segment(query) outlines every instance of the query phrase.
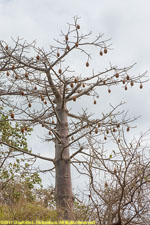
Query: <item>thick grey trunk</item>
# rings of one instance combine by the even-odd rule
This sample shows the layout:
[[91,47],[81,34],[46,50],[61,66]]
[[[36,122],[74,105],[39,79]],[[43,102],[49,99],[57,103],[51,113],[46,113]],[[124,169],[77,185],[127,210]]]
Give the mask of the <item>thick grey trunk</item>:
[[73,196],[72,192],[71,173],[69,157],[69,147],[65,148],[68,144],[69,143],[68,132],[67,111],[63,109],[57,107],[57,113],[60,121],[57,121],[57,132],[59,135],[59,139],[61,140],[61,144],[58,140],[56,140],[55,145],[55,158],[56,176],[55,185],[56,201],[56,205],[58,210],[63,210],[64,214],[64,219],[71,219],[72,215],[73,207]]

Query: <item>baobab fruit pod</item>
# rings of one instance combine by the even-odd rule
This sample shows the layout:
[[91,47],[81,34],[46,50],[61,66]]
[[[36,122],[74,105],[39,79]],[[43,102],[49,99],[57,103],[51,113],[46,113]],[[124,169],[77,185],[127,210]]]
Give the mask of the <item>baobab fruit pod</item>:
[[54,124],[54,120],[52,120],[52,124]]
[[68,35],[67,36],[66,34],[65,39],[67,42],[69,38],[68,39]]
[[61,53],[57,52],[57,57],[60,57],[60,54]]
[[23,91],[22,90],[21,94],[23,97],[25,95]]
[[129,126],[128,128],[127,126],[127,132],[131,131],[130,130]]
[[25,76],[27,79],[28,77],[28,73],[26,71]]
[[143,87],[142,82],[140,85],[140,89],[144,88]]
[[73,88],[74,87],[73,83],[70,83],[70,87]]
[[76,101],[76,96],[73,96],[73,101]]
[[35,85],[34,90],[37,90],[37,87]]
[[108,93],[111,93],[111,91],[112,90],[108,89]]
[[108,52],[106,46],[104,49],[104,54],[108,54],[106,53]]
[[95,132],[96,135],[98,133],[98,129],[96,127]]
[[130,80],[130,78],[128,74],[126,78],[128,80]]
[[116,167],[114,170],[115,175],[117,172]]
[[15,68],[14,64],[13,66],[12,64],[12,70],[16,69]]
[[134,83],[131,79],[130,85],[133,86],[134,86]]
[[6,45],[5,49],[8,50],[8,45]]
[[21,129],[22,134],[23,132],[24,134],[25,129],[23,126]]
[[94,100],[94,104],[96,104],[96,100]]
[[52,135],[52,133],[53,132],[49,131],[49,135]]
[[109,130],[106,130],[106,134],[109,134]]
[[44,104],[47,105],[47,101],[44,101]]
[[11,74],[7,71],[6,75],[7,73],[7,77],[8,76]]
[[99,54],[101,55],[99,56],[103,56],[103,52],[101,50]]
[[70,50],[70,46],[68,44],[66,47],[68,51]]
[[37,60],[40,60],[40,56],[38,54],[36,57]]
[[17,80],[19,77],[16,73],[15,79]]
[[89,67],[89,62],[86,62],[86,67]]
[[80,29],[80,25],[79,24],[75,26],[77,27],[75,28]]
[[108,137],[104,136],[104,140],[107,140],[107,138]]
[[113,132],[116,132],[116,130],[117,129],[113,128]]
[[120,139],[118,139],[117,142],[120,143]]
[[74,137],[72,135],[71,140],[74,140]]
[[41,101],[44,101],[44,98],[41,94]]
[[12,111],[10,115],[13,120],[14,118],[14,111],[13,113]]
[[127,86],[125,86],[125,90],[127,90]]
[[116,127],[119,128],[120,128],[120,124],[117,124]]
[[105,187],[108,187],[108,185],[106,181],[105,183]]
[[78,47],[79,45],[77,41],[75,44],[75,47]]
[[125,84],[125,80],[123,80],[122,83]]
[[78,79],[76,77],[74,81],[76,84],[78,81]]
[[31,108],[31,103],[29,103],[28,106],[29,107]]
[[62,70],[60,68],[58,71],[59,74],[62,74]]
[[83,82],[82,87],[85,88],[85,84]]
[[115,76],[117,78],[119,78],[119,73],[116,73]]
[[98,123],[98,127],[102,126],[100,125],[102,124]]

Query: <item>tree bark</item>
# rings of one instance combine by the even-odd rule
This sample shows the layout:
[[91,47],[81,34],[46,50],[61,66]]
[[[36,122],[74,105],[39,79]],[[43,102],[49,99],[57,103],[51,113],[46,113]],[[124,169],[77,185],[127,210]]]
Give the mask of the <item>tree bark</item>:
[[72,182],[71,181],[71,171],[69,157],[69,147],[64,148],[69,144],[68,131],[68,127],[67,116],[68,114],[66,108],[62,108],[58,106],[57,105],[56,112],[59,119],[57,122],[56,130],[59,136],[60,141],[56,138],[55,145],[55,168],[56,173],[55,188],[56,206],[58,210],[62,210],[64,213],[64,219],[72,219],[73,205]]

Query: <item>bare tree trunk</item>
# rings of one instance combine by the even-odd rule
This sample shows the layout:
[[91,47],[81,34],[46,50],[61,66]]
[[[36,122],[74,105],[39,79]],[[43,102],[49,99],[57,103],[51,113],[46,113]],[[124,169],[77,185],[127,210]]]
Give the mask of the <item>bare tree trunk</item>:
[[57,126],[56,130],[58,134],[61,144],[58,139],[57,139],[55,143],[55,158],[56,176],[55,181],[56,205],[58,210],[63,210],[64,212],[64,219],[72,219],[73,203],[72,185],[71,178],[71,173],[69,157],[69,147],[64,148],[69,144],[68,132],[67,111],[67,110],[61,107],[57,107],[56,109],[59,120],[58,122],[57,120]]

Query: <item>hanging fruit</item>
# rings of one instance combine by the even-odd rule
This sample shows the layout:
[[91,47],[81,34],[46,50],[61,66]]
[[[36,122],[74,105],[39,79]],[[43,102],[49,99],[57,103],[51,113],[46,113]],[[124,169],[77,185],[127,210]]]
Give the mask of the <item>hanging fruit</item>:
[[131,79],[130,85],[133,86],[134,86],[134,83]]
[[74,82],[77,83],[78,81],[77,77],[76,79],[75,77]]
[[78,29],[80,29],[80,25],[79,24],[75,27]]
[[94,100],[94,104],[96,104],[96,100]]
[[73,101],[76,101],[76,96],[73,96]]
[[70,83],[70,87],[73,88],[74,87],[73,83]]
[[115,76],[117,78],[119,78],[119,73],[116,73]]
[[12,111],[10,115],[13,120],[14,118],[14,113]]
[[108,93],[111,93],[111,91],[112,90],[108,89]]
[[67,42],[69,38],[68,39],[68,35],[67,36],[66,34],[65,39]]
[[38,54],[36,57],[37,60],[40,60],[40,56]]
[[29,103],[28,106],[29,107],[31,108],[31,103]]
[[44,101],[44,98],[41,94],[41,101]]
[[58,71],[59,74],[62,74],[62,70],[60,68]]
[[140,85],[140,89],[144,88],[143,87],[142,82]]
[[23,126],[21,129],[22,134],[23,132],[24,134],[25,129]]
[[99,56],[103,56],[103,52],[101,50],[99,54],[101,55]]
[[98,133],[98,129],[96,127],[95,132],[96,135]]
[[89,67],[89,62],[86,62],[86,67]]
[[76,42],[75,45],[76,49],[79,45],[78,42]]
[[131,131],[130,130],[129,126],[128,128],[127,126],[127,132]]
[[60,54],[61,53],[57,52],[57,57],[60,57]]
[[19,77],[16,73],[15,79],[17,80]]
[[8,45],[6,45],[5,49],[8,50]]
[[28,77],[28,73],[26,71],[25,76],[27,79]]
[[120,124],[117,124],[116,127],[119,128],[120,128]]
[[128,74],[126,78],[128,80],[130,80],[130,78]]
[[106,130],[106,134],[109,134],[109,130]]
[[70,50],[70,46],[68,44],[66,47],[68,51]]
[[108,54],[106,53],[108,52],[106,46],[104,49],[104,54]]
[[6,75],[7,73],[7,77],[8,76],[11,74],[7,71]]

